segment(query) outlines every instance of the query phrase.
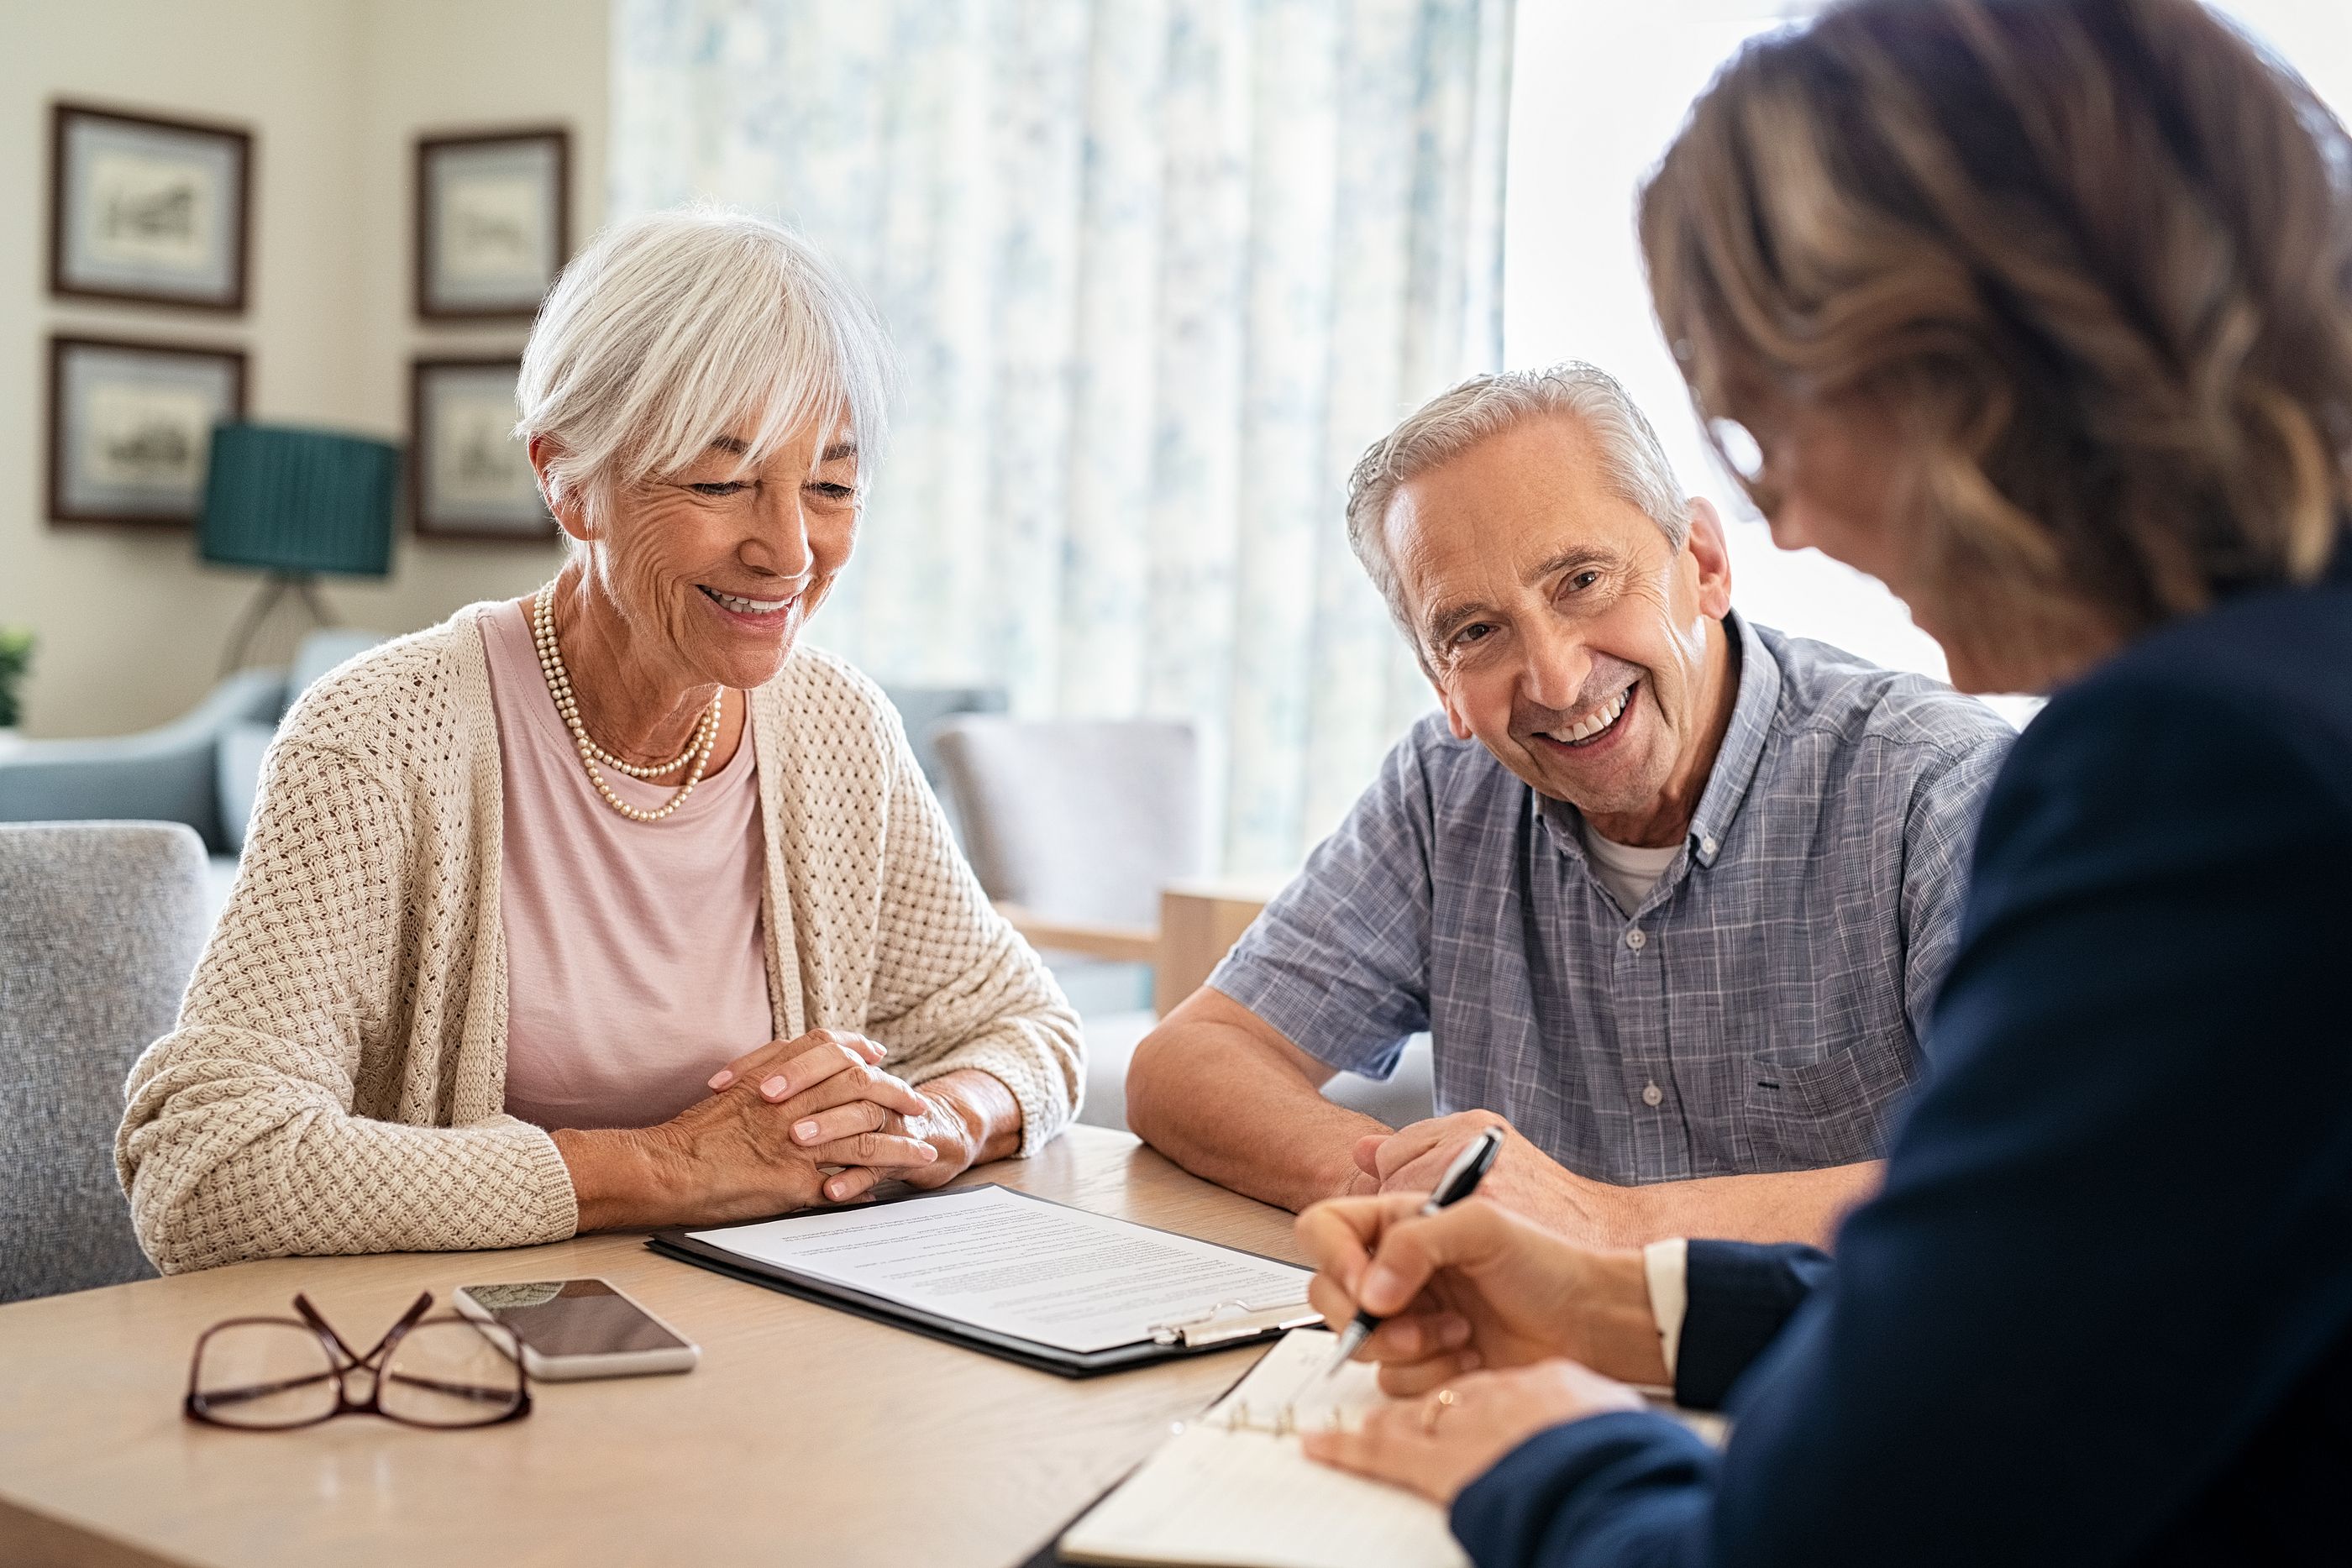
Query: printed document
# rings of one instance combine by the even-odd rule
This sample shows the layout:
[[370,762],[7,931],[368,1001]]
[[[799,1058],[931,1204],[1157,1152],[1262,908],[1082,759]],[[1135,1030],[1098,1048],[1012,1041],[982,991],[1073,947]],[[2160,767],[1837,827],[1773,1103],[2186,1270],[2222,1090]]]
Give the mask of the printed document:
[[1084,1211],[994,1186],[872,1207],[798,1215],[765,1223],[689,1233],[697,1241],[915,1311],[1074,1353],[1091,1352],[1150,1341],[1159,1328],[1203,1321],[1221,1312],[1255,1312],[1305,1301],[1310,1271],[1211,1243]]

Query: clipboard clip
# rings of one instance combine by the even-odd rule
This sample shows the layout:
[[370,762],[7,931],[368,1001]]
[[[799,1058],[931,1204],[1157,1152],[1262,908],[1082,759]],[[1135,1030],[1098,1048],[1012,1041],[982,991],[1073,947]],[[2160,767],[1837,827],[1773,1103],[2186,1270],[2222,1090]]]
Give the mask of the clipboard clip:
[[1150,1326],[1150,1334],[1156,1344],[1193,1348],[1251,1337],[1274,1330],[1302,1326],[1321,1322],[1321,1316],[1302,1300],[1255,1306],[1241,1301],[1220,1301],[1202,1313]]

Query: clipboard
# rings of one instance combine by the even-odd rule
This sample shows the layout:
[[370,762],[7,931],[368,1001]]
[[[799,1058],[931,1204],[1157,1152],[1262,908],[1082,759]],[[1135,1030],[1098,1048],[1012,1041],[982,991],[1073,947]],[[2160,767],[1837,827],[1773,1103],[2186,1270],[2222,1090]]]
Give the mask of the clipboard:
[[[1096,1350],[1076,1351],[1017,1336],[877,1296],[838,1282],[734,1252],[701,1240],[682,1227],[657,1231],[647,1239],[649,1250],[739,1280],[1061,1376],[1083,1378],[1268,1342],[1293,1327],[1321,1322],[1320,1314],[1302,1301],[1266,1304],[1224,1301],[1197,1316],[1154,1325],[1150,1338]],[[887,1206],[918,1203],[992,1188],[1014,1192],[999,1183],[887,1199]],[[1137,1229],[1174,1237],[1183,1233],[1120,1220]],[[1022,1193],[1024,1199],[1076,1210],[1076,1206]],[[1277,1264],[1285,1261],[1239,1249],[1221,1249]],[[719,1232],[731,1228],[696,1228]]]

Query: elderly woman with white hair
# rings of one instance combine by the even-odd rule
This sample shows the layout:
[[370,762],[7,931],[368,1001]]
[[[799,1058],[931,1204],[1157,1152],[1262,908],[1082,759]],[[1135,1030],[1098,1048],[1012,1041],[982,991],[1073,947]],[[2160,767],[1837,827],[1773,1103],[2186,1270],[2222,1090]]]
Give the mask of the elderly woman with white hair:
[[476,606],[344,665],[303,696],[271,750],[239,879],[171,1032],[133,1070],[117,1155],[140,1239],[166,1272],[268,1256],[522,1246],[600,1228],[720,1222],[857,1198],[884,1178],[935,1186],[976,1163],[1035,1150],[1066,1124],[1081,1082],[1077,1023],[1042,964],[990,905],[960,857],[894,713],[870,682],[798,638],[850,557],[881,418],[887,351],[877,320],[801,240],[745,216],[673,213],[613,230],[569,267],[541,312],[522,364],[520,430],[572,553],[553,582],[520,601]]

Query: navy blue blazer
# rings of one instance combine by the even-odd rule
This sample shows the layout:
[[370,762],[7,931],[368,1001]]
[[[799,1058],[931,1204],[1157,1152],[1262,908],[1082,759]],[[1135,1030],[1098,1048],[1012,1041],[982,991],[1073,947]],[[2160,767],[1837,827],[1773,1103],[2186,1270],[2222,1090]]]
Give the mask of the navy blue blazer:
[[[1736,1429],[1720,1457],[1664,1417],[1618,1412],[1538,1434],[1460,1494],[1453,1526],[1481,1568],[1580,1564],[2062,1565],[2352,1562],[2352,547],[2319,587],[2249,594],[2147,636],[2056,696],[2014,747],[1986,805],[1958,955],[1930,1024],[1928,1080],[1894,1142],[1883,1193],[1851,1217],[1823,1277],[1730,1396]],[[1749,1298],[1769,1317],[1771,1284]]]
[[1687,1248],[1685,1313],[1677,1343],[1674,1393],[1676,1404],[1697,1410],[1719,1409],[1733,1388],[1832,1271],[1830,1255],[1802,1244],[1762,1245],[1693,1239]]

